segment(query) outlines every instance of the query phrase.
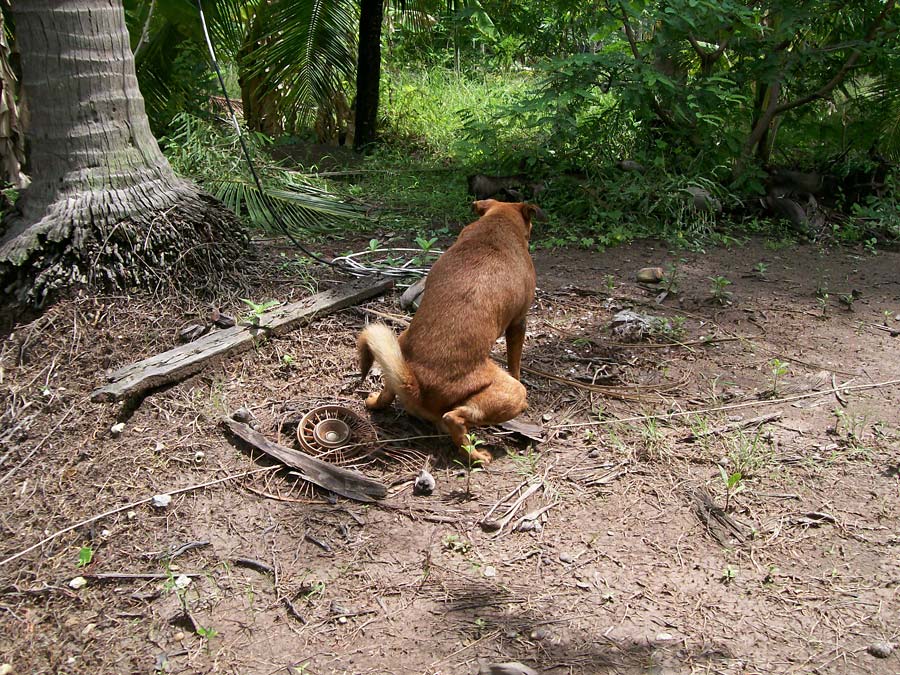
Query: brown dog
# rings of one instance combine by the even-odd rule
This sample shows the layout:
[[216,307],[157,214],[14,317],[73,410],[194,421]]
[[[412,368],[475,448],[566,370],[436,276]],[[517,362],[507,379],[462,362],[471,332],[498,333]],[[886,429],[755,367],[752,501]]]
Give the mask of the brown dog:
[[[543,215],[538,207],[525,203],[505,203],[492,200],[475,201],[474,208],[480,219],[464,228],[455,243],[436,261],[428,275],[422,301],[409,327],[397,339],[389,328],[379,323],[368,326],[358,337],[358,352],[361,371],[364,379],[375,360],[383,370],[384,390],[366,399],[368,409],[384,409],[397,397],[409,413],[432,422],[451,436],[458,449],[466,443],[466,434],[471,426],[498,424],[513,419],[526,409],[526,390],[519,380],[526,315],[535,294],[535,272],[528,248],[532,216]],[[491,346],[505,333],[509,374],[490,359]],[[486,463],[492,459],[488,452],[476,450],[470,458]]]

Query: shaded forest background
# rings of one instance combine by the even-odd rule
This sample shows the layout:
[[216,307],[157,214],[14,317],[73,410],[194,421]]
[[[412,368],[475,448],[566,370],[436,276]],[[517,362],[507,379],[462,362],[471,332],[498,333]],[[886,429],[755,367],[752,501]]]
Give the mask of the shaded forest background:
[[[540,244],[605,247],[643,236],[659,236],[694,246],[744,233],[762,233],[772,239],[815,238],[876,247],[896,243],[900,230],[894,166],[900,156],[900,57],[897,46],[898,11],[893,0],[844,2],[693,0],[597,3],[474,1],[381,3],[380,96],[373,111],[358,111],[358,70],[372,53],[360,19],[368,3],[224,0],[204,4],[218,58],[262,174],[264,189],[259,192],[245,167],[209,57],[196,5],[186,0],[125,1],[140,86],[154,133],[176,171],[195,180],[256,227],[274,228],[273,209],[299,234],[310,237],[406,228],[426,242],[469,216],[464,178],[472,173],[519,175],[526,196],[539,201],[552,218],[537,236]],[[375,112],[375,143],[359,143],[357,117]],[[14,25],[6,24],[14,46]]]

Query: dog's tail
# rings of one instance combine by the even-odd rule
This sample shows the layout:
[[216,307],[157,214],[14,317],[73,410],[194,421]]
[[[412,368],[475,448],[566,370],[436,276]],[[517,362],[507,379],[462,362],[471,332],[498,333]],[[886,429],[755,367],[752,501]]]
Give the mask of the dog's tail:
[[403,356],[397,339],[393,332],[386,326],[382,324],[370,324],[359,336],[357,343],[360,371],[364,380],[375,361],[382,369],[386,386],[391,390],[401,396],[401,400],[407,396],[416,397],[418,388],[416,381]]

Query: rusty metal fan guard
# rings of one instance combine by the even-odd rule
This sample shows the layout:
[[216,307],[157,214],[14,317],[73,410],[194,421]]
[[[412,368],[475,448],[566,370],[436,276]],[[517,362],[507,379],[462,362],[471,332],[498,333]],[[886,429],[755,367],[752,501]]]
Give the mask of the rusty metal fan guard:
[[301,446],[308,454],[322,460],[340,466],[356,464],[370,459],[373,450],[378,444],[377,432],[372,424],[348,408],[338,405],[323,405],[315,408],[306,413],[297,426],[297,437]]

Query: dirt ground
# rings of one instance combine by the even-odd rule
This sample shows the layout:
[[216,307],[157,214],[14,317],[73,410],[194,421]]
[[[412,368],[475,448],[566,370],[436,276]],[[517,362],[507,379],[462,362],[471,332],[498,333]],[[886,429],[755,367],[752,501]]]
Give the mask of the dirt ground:
[[[900,254],[796,247],[774,250],[754,242],[695,254],[644,242],[600,253],[558,249],[536,253],[539,288],[525,349],[531,421],[544,424],[544,441],[534,445],[482,429],[495,461],[470,475],[449,457],[450,441],[397,410],[371,418],[388,451],[386,460],[362,467],[366,474],[390,485],[389,497],[373,506],[333,497],[276,468],[175,494],[167,507],[129,503],[274,465],[224,433],[219,418],[245,405],[266,437],[291,445],[291,422],[319,403],[334,401],[363,412],[354,359],[355,335],[374,314],[401,316],[396,292],[223,359],[200,374],[125,405],[89,402],[105,371],[173,347],[179,327],[205,318],[211,307],[180,298],[157,300],[83,295],[61,302],[4,337],[0,354],[0,660],[2,673],[468,674],[485,662],[518,661],[543,673],[900,673],[900,652],[884,644],[900,642],[900,338],[879,326],[900,330]],[[262,266],[254,298],[291,301],[308,293],[288,270]],[[627,308],[669,320],[654,322],[654,335],[627,342],[609,330],[614,313]],[[661,287],[635,284],[634,272],[647,264],[666,267],[670,293],[657,305]],[[432,496],[413,495],[412,480],[429,454],[437,484]],[[526,490],[531,493],[500,532],[479,525],[498,502],[495,520]],[[1,562],[72,525],[115,508],[119,512],[63,534],[10,562]],[[711,296],[716,276],[731,280],[720,303]],[[241,304],[233,297],[221,308],[241,313]],[[759,427],[738,424],[771,413]]]

